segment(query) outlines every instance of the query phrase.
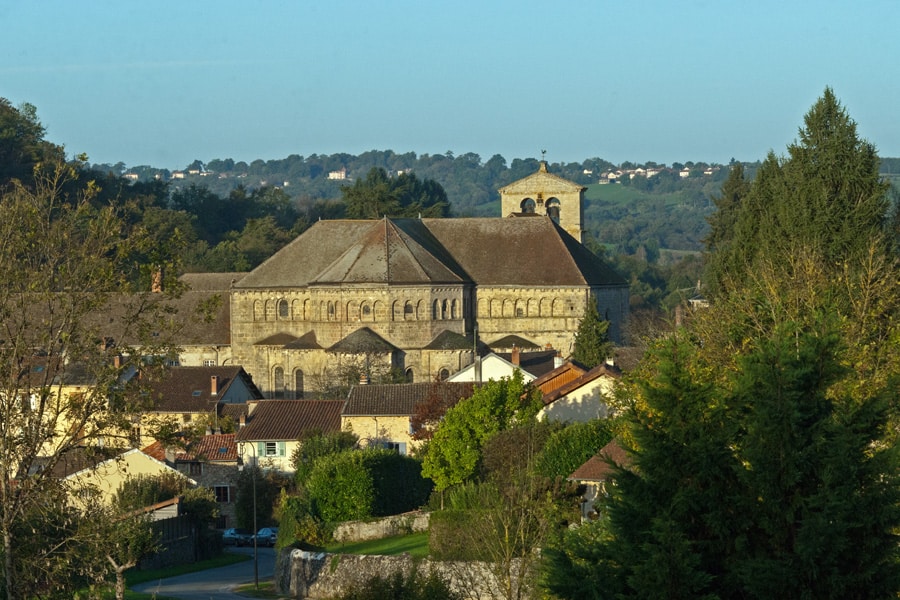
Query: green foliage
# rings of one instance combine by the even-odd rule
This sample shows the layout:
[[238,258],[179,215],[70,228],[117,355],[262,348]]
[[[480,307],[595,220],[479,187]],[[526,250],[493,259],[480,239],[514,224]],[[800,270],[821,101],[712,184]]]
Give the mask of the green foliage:
[[364,453],[372,451],[355,451],[328,455],[320,458],[307,479],[306,486],[314,512],[326,522],[333,523],[350,520],[360,520],[371,516],[375,498],[374,483],[364,463]]
[[[720,284],[735,289],[743,285],[757,267],[760,259],[773,263],[786,262],[802,248],[819,256],[824,269],[836,269],[843,261],[864,255],[872,241],[881,238],[888,207],[887,192],[889,186],[879,175],[879,162],[873,145],[858,138],[855,124],[829,88],[806,115],[797,141],[788,147],[788,157],[780,160],[772,153],[761,166],[748,192],[741,198],[737,210],[727,199],[712,222],[722,224],[721,239],[715,239],[717,253],[713,266]],[[733,182],[736,189],[740,182]]]
[[545,478],[566,478],[574,471],[609,442],[613,437],[608,420],[596,419],[585,423],[572,423],[559,430],[552,433],[536,458],[534,466],[536,472]]
[[561,426],[555,422],[528,419],[519,425],[496,433],[487,440],[483,447],[480,473],[481,479],[491,481],[501,487],[516,486],[520,483],[518,479],[520,474],[532,469],[536,460],[551,434]]
[[640,381],[627,416],[633,448],[634,469],[619,472],[604,510],[605,524],[565,537],[560,545],[548,550],[546,583],[552,593],[565,598],[590,597],[574,589],[566,580],[608,581],[608,589],[596,597],[671,597],[830,598],[891,596],[900,582],[896,529],[900,521],[896,447],[886,444],[889,392],[857,401],[828,394],[845,371],[840,364],[843,349],[827,318],[811,331],[785,326],[756,341],[735,372],[722,379],[704,360],[690,340],[673,338],[663,343],[651,359],[651,375]]
[[291,457],[291,462],[295,469],[295,480],[298,485],[304,485],[315,465],[317,460],[325,456],[338,453],[355,448],[358,442],[358,436],[349,431],[330,432],[312,431],[304,434]]
[[429,545],[431,556],[434,560],[446,561],[455,560],[485,560],[484,544],[472,544],[470,532],[477,526],[477,509],[445,509],[431,513],[429,525]]
[[115,493],[115,503],[123,510],[131,510],[140,509],[175,497],[185,492],[189,486],[187,478],[179,473],[165,472],[158,475],[138,475],[127,479]]
[[587,367],[592,368],[604,362],[612,353],[613,345],[608,336],[609,321],[602,320],[598,310],[596,299],[592,296],[587,305],[585,313],[580,323],[574,339],[574,349],[572,355],[572,360]]
[[449,215],[449,203],[442,187],[433,180],[428,179],[420,181],[414,173],[403,173],[395,177],[389,177],[384,168],[371,168],[365,179],[358,179],[352,186],[342,186],[341,190],[346,207],[346,217],[361,219],[378,219],[384,217],[444,217]]
[[427,501],[431,488],[430,482],[422,478],[420,463],[414,459],[388,450],[368,449],[330,454],[318,459],[307,479],[306,486],[313,513],[329,523],[402,513],[420,507]]
[[250,530],[254,530],[254,495],[255,497],[256,516],[255,523],[257,529],[272,524],[275,505],[279,498],[280,490],[286,483],[283,478],[271,471],[264,472],[257,466],[245,466],[238,477],[237,486],[237,495],[235,505],[236,518],[238,526]]
[[302,492],[292,495],[282,488],[280,495],[278,511],[279,521],[279,547],[282,542],[288,540],[292,543],[298,543],[302,547],[322,547],[332,540],[332,532],[328,525],[312,513],[310,503],[306,494]]
[[519,411],[524,408],[533,409],[534,396],[530,394],[524,401],[522,397],[526,390],[519,372],[510,379],[492,380],[477,389],[470,398],[462,400],[447,411],[424,455],[422,475],[433,480],[437,489],[442,490],[465,481],[477,473],[483,445],[492,435],[509,427],[516,422]]
[[398,572],[388,575],[378,575],[369,579],[364,582],[352,585],[344,592],[335,598],[335,600],[461,600],[462,596],[451,590],[450,584],[433,571],[427,575],[421,575],[414,569],[407,574]]

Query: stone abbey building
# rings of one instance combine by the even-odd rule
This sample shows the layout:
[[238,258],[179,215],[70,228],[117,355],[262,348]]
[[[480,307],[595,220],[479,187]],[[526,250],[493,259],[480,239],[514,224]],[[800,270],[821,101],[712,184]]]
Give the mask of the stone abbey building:
[[558,349],[565,355],[571,352],[574,335],[588,302],[595,298],[601,315],[610,321],[610,338],[620,342],[628,307],[628,284],[581,244],[584,188],[547,172],[544,162],[539,172],[500,189],[503,218],[400,219],[320,221],[233,285],[230,296],[231,359],[252,374],[255,382],[269,398],[296,398],[325,389],[342,368],[351,367],[362,373],[382,373],[391,368],[405,374],[408,381],[425,382],[445,377],[473,362],[476,348],[509,349],[512,345]]

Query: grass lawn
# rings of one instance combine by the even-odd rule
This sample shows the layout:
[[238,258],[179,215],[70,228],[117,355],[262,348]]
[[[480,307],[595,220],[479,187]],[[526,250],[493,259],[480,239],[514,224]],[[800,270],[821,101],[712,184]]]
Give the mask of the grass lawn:
[[326,546],[325,551],[332,553],[375,555],[395,555],[407,553],[416,558],[425,558],[429,555],[428,538],[427,532],[360,542],[346,543],[334,543]]

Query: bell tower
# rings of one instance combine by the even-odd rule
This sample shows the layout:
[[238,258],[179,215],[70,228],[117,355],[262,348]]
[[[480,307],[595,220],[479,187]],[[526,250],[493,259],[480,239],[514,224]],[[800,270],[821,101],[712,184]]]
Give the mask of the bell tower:
[[552,219],[578,241],[582,243],[583,225],[583,207],[585,187],[565,179],[549,172],[546,161],[541,160],[538,172],[503,187],[499,191],[501,198],[501,216],[544,216]]

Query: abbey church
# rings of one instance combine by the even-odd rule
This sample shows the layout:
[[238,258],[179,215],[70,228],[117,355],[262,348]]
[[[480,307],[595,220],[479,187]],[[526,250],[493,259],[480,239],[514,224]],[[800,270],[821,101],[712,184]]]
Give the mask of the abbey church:
[[511,346],[551,348],[570,354],[575,333],[589,301],[596,300],[600,315],[610,322],[610,338],[620,343],[628,306],[628,283],[582,245],[584,188],[548,172],[544,162],[538,172],[500,189],[502,217],[491,218],[401,219],[320,221],[232,286],[230,313],[232,363],[243,365],[267,396],[275,398],[301,398],[320,390],[339,364],[356,364],[362,373],[384,368],[404,373],[408,381],[425,382],[446,377],[473,362],[477,348],[507,349]]

